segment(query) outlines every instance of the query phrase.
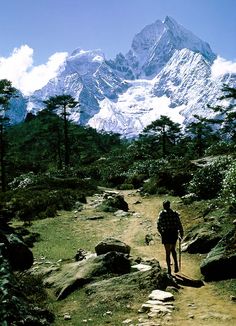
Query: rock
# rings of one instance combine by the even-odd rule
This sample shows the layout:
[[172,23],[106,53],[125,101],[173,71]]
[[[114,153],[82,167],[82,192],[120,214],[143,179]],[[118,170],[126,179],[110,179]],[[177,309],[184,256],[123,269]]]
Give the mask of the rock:
[[[189,253],[207,253],[221,240],[222,236],[220,232],[221,231],[221,227],[217,224],[215,222],[209,223],[205,222],[204,224],[200,224],[196,225],[189,230],[188,231],[187,235],[184,237],[183,242],[181,246],[182,251],[185,251]],[[217,225],[217,233],[215,229],[215,228]]]
[[149,295],[149,299],[156,300],[165,301],[169,301],[174,300],[174,297],[172,293],[164,291],[158,290],[153,290],[151,294]]
[[128,273],[118,276],[107,279],[106,278],[100,279],[92,283],[85,285],[86,289],[84,290],[90,295],[95,297],[91,298],[98,300],[99,293],[109,293],[109,297],[113,298],[118,297],[121,301],[123,297],[125,301],[129,298],[134,300],[133,293],[136,293],[137,288],[144,290],[148,293],[155,289],[165,289],[169,285],[171,281],[168,277],[166,273],[162,270],[158,262],[153,260],[152,265],[152,269],[144,272],[134,272]]
[[78,249],[76,254],[75,257],[75,261],[80,261],[84,259],[85,259],[88,254],[88,252],[87,252],[83,249],[79,248],[81,249]]
[[124,254],[115,252],[110,252],[106,254],[99,256],[93,256],[78,262],[71,263],[63,265],[60,271],[53,273],[48,277],[44,280],[44,284],[48,287],[53,287],[58,300],[64,299],[66,297],[72,292],[90,282],[93,278],[112,273],[117,274],[124,274],[130,272],[130,261],[126,258]]
[[130,215],[129,212],[127,212],[122,210],[118,210],[114,212],[114,215],[118,217],[126,217]]
[[236,227],[221,239],[218,244],[211,250],[207,256],[202,262],[200,266],[201,273],[203,274],[206,281],[220,280],[232,278],[236,278],[236,268],[235,270],[236,262],[236,254],[235,250],[236,244]]
[[65,320],[71,320],[71,315],[70,315],[66,313],[66,315],[65,313],[63,317],[64,319]]
[[145,237],[145,241],[146,245],[149,245],[154,243],[153,239],[153,235],[151,234],[146,234]]
[[13,270],[17,270],[22,271],[30,268],[33,264],[33,254],[29,248],[14,234],[9,234],[11,235],[7,235],[7,240],[8,240],[6,245],[7,255],[9,261],[13,269]]
[[103,198],[102,202],[99,207],[102,211],[109,212],[114,212],[118,210],[122,210],[123,211],[128,212],[128,203],[125,201],[123,196],[116,192],[105,192],[103,196]]
[[103,240],[95,246],[95,250],[98,256],[99,255],[105,254],[109,252],[114,251],[130,255],[130,246],[129,246],[123,242],[117,239],[111,237]]
[[[0,296],[1,300],[0,309],[0,325],[27,325],[48,326],[52,324],[54,317],[52,313],[45,309],[39,307],[34,304],[27,299],[22,287],[22,283],[18,274],[13,273],[12,268],[8,260],[5,256],[5,250],[6,245],[2,243],[0,245]],[[4,254],[1,252],[4,251]],[[21,283],[21,286],[18,284]]]
[[132,321],[131,319],[127,319],[123,321],[122,324],[127,325],[133,322]]
[[94,215],[96,216],[91,216],[86,218],[86,220],[97,220],[104,219],[104,216],[100,215]]
[[147,271],[153,268],[151,267],[153,266],[151,266],[147,264],[138,263],[140,264],[133,265],[132,264],[131,269],[133,269],[141,271]]

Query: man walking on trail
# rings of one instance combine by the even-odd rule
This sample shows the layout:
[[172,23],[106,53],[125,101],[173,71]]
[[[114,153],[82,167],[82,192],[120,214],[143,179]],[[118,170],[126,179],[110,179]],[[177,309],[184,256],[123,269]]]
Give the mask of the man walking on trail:
[[171,274],[171,253],[174,261],[174,271],[176,274],[179,270],[176,249],[175,249],[178,236],[183,237],[183,229],[181,221],[178,213],[170,208],[170,201],[164,201],[163,206],[164,210],[161,211],[158,217],[157,222],[157,228],[161,236],[162,240],[162,244],[164,244],[166,255],[166,261],[168,270],[168,274]]

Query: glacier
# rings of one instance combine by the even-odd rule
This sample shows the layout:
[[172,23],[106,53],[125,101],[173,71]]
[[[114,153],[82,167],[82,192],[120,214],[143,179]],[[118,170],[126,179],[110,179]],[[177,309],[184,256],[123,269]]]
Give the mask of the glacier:
[[[208,43],[199,38],[179,24],[172,18],[167,16],[163,22],[158,20],[151,24],[146,26],[134,36],[130,50],[125,54],[120,53],[112,60],[107,60],[104,53],[100,50],[85,50],[78,48],[68,56],[58,72],[56,77],[52,79],[43,87],[24,100],[25,113],[30,112],[35,114],[40,110],[44,109],[43,101],[54,95],[68,94],[72,96],[80,103],[80,107],[74,108],[70,113],[70,119],[76,123],[90,126],[100,131],[119,133],[122,137],[131,138],[137,137],[148,124],[157,119],[162,115],[167,115],[174,121],[184,125],[192,121],[194,115],[213,117],[214,113],[208,108],[207,104],[216,105],[224,82],[232,87],[236,87],[236,74],[226,74],[215,76],[212,72],[212,67],[217,57]],[[12,116],[17,121],[23,118],[21,106],[20,115],[12,108]]]

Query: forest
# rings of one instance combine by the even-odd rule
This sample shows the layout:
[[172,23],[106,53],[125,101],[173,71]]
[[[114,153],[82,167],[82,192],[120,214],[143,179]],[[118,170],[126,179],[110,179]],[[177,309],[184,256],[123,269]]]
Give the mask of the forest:
[[195,115],[191,123],[183,128],[180,124],[173,122],[168,116],[162,116],[146,127],[137,139],[124,139],[121,135],[96,131],[90,127],[75,124],[70,121],[68,109],[80,104],[71,95],[59,95],[50,98],[44,102],[45,108],[36,115],[28,114],[23,122],[17,125],[11,125],[7,115],[10,99],[17,95],[17,91],[8,80],[0,80],[0,137],[1,209],[8,218],[16,217],[29,220],[35,218],[54,215],[57,209],[68,208],[77,200],[85,197],[87,193],[94,192],[97,185],[122,189],[136,189],[140,188],[143,193],[154,194],[170,194],[180,196],[192,194],[199,200],[220,198],[234,209],[236,208],[236,166],[235,162],[236,140],[236,114],[235,109],[236,89],[222,84],[223,95],[219,100],[229,99],[228,106],[207,107],[217,113],[215,119],[209,119]]

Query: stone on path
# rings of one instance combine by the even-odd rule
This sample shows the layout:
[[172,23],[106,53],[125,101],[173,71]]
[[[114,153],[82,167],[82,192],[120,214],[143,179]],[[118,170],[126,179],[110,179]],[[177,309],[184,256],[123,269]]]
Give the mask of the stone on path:
[[149,296],[149,299],[156,300],[165,301],[169,301],[174,300],[174,297],[172,293],[164,291],[158,290],[153,290]]

